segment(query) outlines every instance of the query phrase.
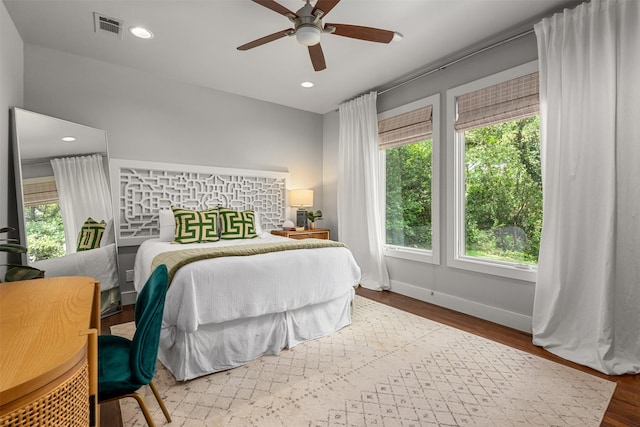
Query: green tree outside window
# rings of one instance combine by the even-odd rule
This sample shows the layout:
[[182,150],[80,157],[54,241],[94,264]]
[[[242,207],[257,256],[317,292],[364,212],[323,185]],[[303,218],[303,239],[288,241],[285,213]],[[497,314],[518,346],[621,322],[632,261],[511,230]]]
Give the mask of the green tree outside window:
[[391,245],[423,249],[432,249],[431,187],[432,165],[431,166],[432,146],[431,140],[427,140],[396,147],[386,150],[386,243]]
[[539,116],[536,116],[471,130],[465,132],[465,235],[466,255],[529,264],[537,264],[542,222],[542,184],[540,158],[540,127]]
[[66,255],[64,230],[60,210],[58,203],[52,203],[28,207],[24,210],[27,239],[28,256],[29,262],[45,259],[56,258]]

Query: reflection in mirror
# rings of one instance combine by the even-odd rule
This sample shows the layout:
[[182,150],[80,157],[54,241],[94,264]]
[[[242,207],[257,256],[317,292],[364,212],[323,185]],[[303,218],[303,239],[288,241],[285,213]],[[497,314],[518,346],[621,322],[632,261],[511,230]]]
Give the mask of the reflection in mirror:
[[66,276],[89,276],[100,280],[102,293],[102,313],[116,312],[120,302],[117,263],[117,256],[110,190],[108,183],[108,151],[105,131],[20,109],[14,107],[12,117],[14,128],[14,148],[18,205],[23,207],[19,211],[21,241],[26,242],[28,251],[23,262],[45,271],[45,277]]

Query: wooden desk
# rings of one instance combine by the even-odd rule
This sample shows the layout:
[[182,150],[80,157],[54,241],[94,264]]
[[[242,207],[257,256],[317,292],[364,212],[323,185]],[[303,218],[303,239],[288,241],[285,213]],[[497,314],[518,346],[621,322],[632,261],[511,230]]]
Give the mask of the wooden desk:
[[0,425],[33,426],[45,422],[49,425],[80,426],[96,425],[99,418],[97,402],[97,339],[100,322],[100,283],[89,277],[60,277],[7,283],[0,283]]

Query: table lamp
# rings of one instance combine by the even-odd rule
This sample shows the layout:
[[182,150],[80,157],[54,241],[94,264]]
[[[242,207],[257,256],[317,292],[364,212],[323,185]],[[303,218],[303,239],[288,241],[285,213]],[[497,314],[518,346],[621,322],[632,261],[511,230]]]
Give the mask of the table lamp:
[[290,190],[289,201],[290,206],[294,207],[298,207],[297,214],[297,220],[296,222],[298,227],[306,226],[307,219],[305,207],[309,207],[313,206],[313,190],[308,190],[298,189],[296,190]]

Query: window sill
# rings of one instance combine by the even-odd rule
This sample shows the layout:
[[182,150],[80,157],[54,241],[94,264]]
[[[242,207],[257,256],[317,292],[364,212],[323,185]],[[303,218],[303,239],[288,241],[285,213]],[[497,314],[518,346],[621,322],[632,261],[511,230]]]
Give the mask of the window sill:
[[480,258],[461,256],[448,261],[448,265],[452,267],[480,273],[520,280],[535,283],[537,279],[537,266],[507,262],[492,261],[484,260]]
[[384,255],[388,257],[397,258],[414,261],[431,264],[439,264],[435,257],[432,250],[415,249],[406,247],[392,246],[385,246],[384,251]]

